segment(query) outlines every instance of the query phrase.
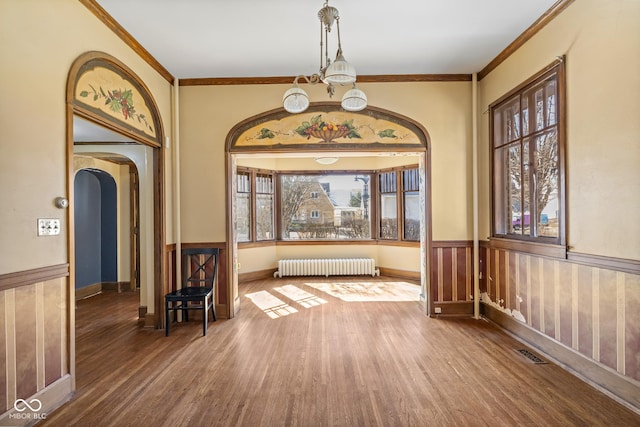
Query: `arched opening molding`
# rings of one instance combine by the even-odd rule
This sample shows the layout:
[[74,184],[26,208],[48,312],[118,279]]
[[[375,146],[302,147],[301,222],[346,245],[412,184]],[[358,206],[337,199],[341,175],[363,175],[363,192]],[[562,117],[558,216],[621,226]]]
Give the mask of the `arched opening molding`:
[[[141,308],[145,307],[145,325],[163,328],[162,299],[164,292],[164,250],[165,246],[164,207],[164,156],[162,145],[164,134],[160,113],[150,91],[138,76],[119,60],[105,53],[92,51],[79,56],[69,70],[66,95],[67,111],[67,190],[71,207],[73,207],[73,181],[74,173],[73,156],[74,152],[73,123],[74,116],[78,116],[125,136],[149,153],[147,161],[150,166],[152,179],[147,189],[151,202],[144,216],[141,207],[140,252],[141,258],[140,287],[146,286],[145,301],[141,301]],[[74,273],[74,237],[73,208],[67,211],[68,217],[68,257],[70,261],[69,320],[70,371],[75,382],[75,362]],[[115,143],[123,148],[136,146],[129,143]],[[104,150],[108,149],[108,145],[103,145]]]
[[[421,280],[426,299],[425,309],[429,310],[428,274],[429,252],[431,239],[430,190],[430,139],[427,131],[421,124],[405,116],[372,105],[359,112],[346,112],[336,102],[313,103],[304,113],[291,114],[280,108],[268,111],[244,120],[232,128],[226,138],[227,172],[227,219],[228,265],[238,266],[238,249],[233,220],[235,216],[234,203],[236,188],[236,159],[241,156],[251,155],[262,156],[304,156],[309,157],[327,155],[392,155],[411,153],[418,155],[420,172],[421,222],[420,240]],[[238,271],[232,267],[229,283],[230,289],[231,316],[238,310]]]

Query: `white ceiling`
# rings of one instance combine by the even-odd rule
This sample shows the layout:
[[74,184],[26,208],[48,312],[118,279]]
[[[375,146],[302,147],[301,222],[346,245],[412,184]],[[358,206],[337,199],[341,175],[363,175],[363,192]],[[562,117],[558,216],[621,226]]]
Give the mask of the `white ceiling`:
[[[176,78],[292,76],[317,72],[319,67],[319,21],[316,13],[323,7],[323,0],[95,0]],[[345,58],[355,66],[359,75],[401,74],[470,74],[483,68],[558,0],[549,0],[331,0],[329,5],[339,9],[342,45]],[[330,38],[330,57],[335,57],[335,38]]]
[[[105,10],[176,78],[239,77],[274,77],[316,73],[319,67],[319,22],[317,14],[325,2],[321,0],[95,0]],[[339,9],[342,46],[346,59],[355,66],[359,75],[404,74],[468,74],[480,71],[525,30],[551,7],[558,0],[397,0],[390,2],[379,0],[331,0],[329,5]],[[74,118],[74,140],[80,142],[129,141],[124,137],[80,118]],[[330,42],[330,58],[335,56],[336,42],[335,27]]]

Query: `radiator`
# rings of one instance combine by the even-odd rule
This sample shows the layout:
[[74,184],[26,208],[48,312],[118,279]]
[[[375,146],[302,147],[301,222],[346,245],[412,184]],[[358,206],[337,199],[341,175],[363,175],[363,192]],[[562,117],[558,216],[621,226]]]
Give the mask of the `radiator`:
[[375,268],[375,261],[371,258],[338,258],[334,259],[284,259],[278,261],[278,270],[274,273],[274,277],[295,276],[317,276],[344,275],[379,275],[379,270]]

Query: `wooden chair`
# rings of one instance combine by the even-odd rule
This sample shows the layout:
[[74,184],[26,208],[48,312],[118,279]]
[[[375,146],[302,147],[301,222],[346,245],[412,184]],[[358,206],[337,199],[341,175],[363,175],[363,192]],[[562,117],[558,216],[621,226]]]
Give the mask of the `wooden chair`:
[[211,309],[212,321],[216,321],[215,306],[215,291],[217,279],[217,270],[219,254],[219,248],[182,249],[182,288],[170,293],[166,294],[165,299],[166,328],[165,335],[169,336],[171,320],[170,312],[182,311],[183,321],[188,321],[188,310],[201,310],[203,315],[203,336],[206,335],[208,323],[208,313]]

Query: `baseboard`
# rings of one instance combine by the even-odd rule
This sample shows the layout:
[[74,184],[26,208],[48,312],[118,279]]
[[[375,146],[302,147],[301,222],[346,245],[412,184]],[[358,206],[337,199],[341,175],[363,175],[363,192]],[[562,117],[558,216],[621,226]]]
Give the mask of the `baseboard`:
[[119,291],[117,292],[129,291],[131,287],[129,281],[120,281],[118,282],[103,282],[102,285],[102,290]]
[[403,270],[394,269],[383,267],[378,267],[380,272],[380,276],[400,278],[408,280],[421,281],[421,276],[420,272],[407,271]]
[[97,283],[75,289],[75,301],[82,299],[98,294],[102,291],[102,283]]
[[231,316],[232,318],[238,315],[241,309],[240,302],[240,298],[238,297],[237,296],[234,300],[233,309],[233,313],[231,313]]
[[239,283],[243,283],[252,281],[257,280],[261,280],[273,278],[274,273],[278,270],[274,268],[272,269],[261,270],[257,271],[238,274],[238,279]]
[[[466,317],[473,316],[474,308],[473,301],[461,301],[457,302],[432,302],[431,307],[431,311],[430,315],[436,317],[460,317],[458,316]],[[440,313],[436,313],[436,308],[440,308]]]
[[71,399],[73,395],[71,376],[67,374],[35,394],[28,398],[24,399],[30,407],[37,410],[33,410],[18,402],[18,408],[24,410],[21,412],[17,411],[13,405],[11,409],[0,416],[0,426],[31,426],[44,419],[55,410]]
[[101,282],[75,289],[75,299],[78,300],[86,298],[92,296],[96,295],[103,291],[114,291],[121,292],[130,290],[130,282]]
[[150,327],[155,328],[155,315],[152,313],[148,313],[147,308],[146,306],[139,306],[139,315],[138,320],[140,324],[141,322],[143,327]]
[[589,358],[520,322],[512,317],[489,305],[481,303],[481,312],[484,317],[499,326],[516,339],[538,350],[556,364],[640,415],[640,383],[617,372]]
[[156,321],[154,313],[145,313],[144,318],[144,327],[150,327],[155,328],[156,326]]
[[227,304],[217,304],[215,305],[216,317],[218,319],[228,319],[229,317],[227,313],[228,313],[228,308]]
[[[273,278],[277,269],[268,269],[251,272],[243,273],[238,274],[238,279],[239,283],[249,282],[255,280],[261,280]],[[420,281],[420,272],[414,272],[380,267],[380,276],[393,277],[415,281],[415,280]]]

